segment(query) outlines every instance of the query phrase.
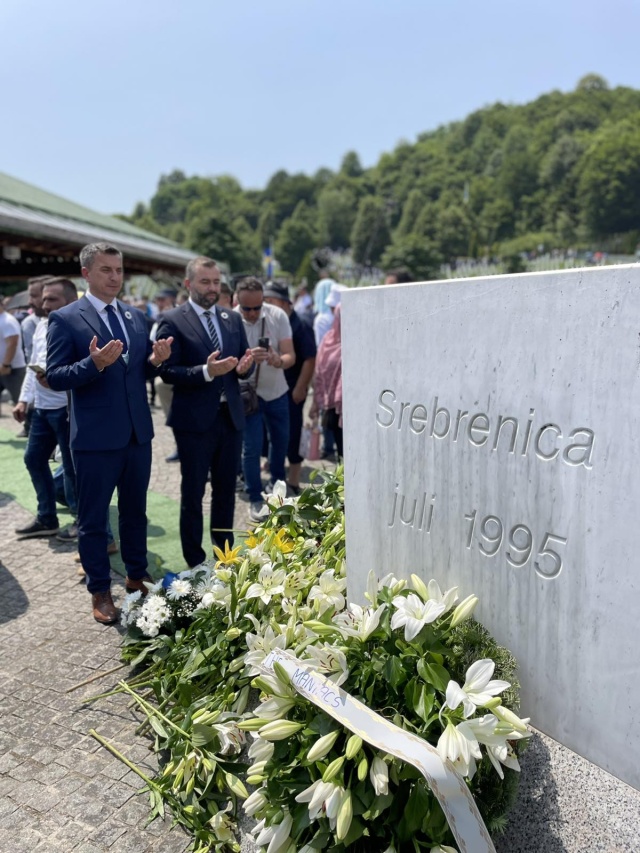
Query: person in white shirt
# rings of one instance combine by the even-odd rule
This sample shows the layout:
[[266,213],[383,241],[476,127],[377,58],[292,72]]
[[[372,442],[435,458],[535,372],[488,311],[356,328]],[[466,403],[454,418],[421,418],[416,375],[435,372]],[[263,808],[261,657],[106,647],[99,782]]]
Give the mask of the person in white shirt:
[[69,424],[66,392],[57,392],[50,389],[44,376],[46,370],[48,317],[53,311],[77,300],[76,286],[67,278],[54,279],[44,286],[42,303],[45,316],[36,327],[32,342],[31,363],[42,369],[37,373],[31,369],[27,370],[19,395],[19,400],[13,410],[13,416],[20,423],[24,422],[29,406],[33,407],[28,441],[24,459],[37,495],[37,515],[35,521],[15,531],[20,539],[52,536],[56,535],[63,541],[70,541],[76,538],[74,526],[60,534],[56,506],[55,488],[49,460],[56,446],[60,448],[64,474],[65,499],[74,517],[77,509],[73,463],[69,446]]
[[4,297],[0,294],[0,391],[7,389],[14,404],[18,402],[20,390],[25,373],[26,363],[22,345],[21,327],[18,321],[4,309]]
[[259,411],[247,416],[244,435],[243,465],[246,488],[249,494],[251,520],[258,522],[267,513],[262,497],[262,485],[260,473],[260,460],[265,426],[269,436],[269,468],[272,482],[285,481],[285,461],[289,440],[289,414],[288,385],[283,371],[294,365],[296,358],[293,345],[291,326],[287,315],[281,308],[265,303],[262,283],[255,277],[247,277],[240,280],[236,289],[238,304],[236,310],[241,315],[247,339],[257,366],[255,372],[249,381],[255,386],[259,403]]

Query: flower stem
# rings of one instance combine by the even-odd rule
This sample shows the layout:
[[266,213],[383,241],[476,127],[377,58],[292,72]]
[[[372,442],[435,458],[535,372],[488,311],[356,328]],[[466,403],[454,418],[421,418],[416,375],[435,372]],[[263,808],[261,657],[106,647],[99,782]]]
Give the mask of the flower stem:
[[190,740],[189,734],[184,730],[178,726],[171,720],[163,714],[156,708],[133,691],[125,682],[121,682],[123,690],[131,695],[145,711],[149,716],[154,715],[158,717],[168,724],[172,728],[189,740]]
[[156,783],[140,770],[140,768],[128,759],[121,753],[109,742],[95,731],[94,729],[90,729],[88,734],[98,741],[101,745],[121,761],[141,778],[149,787],[159,791],[160,790]]

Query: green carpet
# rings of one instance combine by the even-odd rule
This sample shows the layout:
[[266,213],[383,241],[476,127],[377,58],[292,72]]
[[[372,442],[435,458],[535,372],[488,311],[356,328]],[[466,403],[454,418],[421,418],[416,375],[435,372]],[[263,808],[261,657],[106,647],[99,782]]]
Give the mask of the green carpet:
[[[177,501],[150,491],[147,500],[147,514],[149,519],[148,534],[148,561],[150,574],[155,578],[162,576],[166,571],[181,571],[186,568],[181,550],[178,528],[179,506]],[[28,473],[24,465],[24,453],[27,440],[16,438],[15,434],[0,427],[0,491],[35,515],[37,507],[36,496]],[[59,520],[62,527],[72,520],[67,507],[58,506]],[[110,512],[112,528],[117,539],[118,533],[117,507],[114,500]],[[119,554],[111,558],[112,568],[120,574],[125,575],[124,566]]]

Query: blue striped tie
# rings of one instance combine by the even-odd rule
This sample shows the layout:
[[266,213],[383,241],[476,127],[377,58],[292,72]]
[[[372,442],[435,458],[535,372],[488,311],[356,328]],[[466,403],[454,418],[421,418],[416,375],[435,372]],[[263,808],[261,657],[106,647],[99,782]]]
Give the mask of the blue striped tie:
[[220,351],[221,347],[217,333],[211,317],[211,311],[204,311],[204,316],[206,319],[210,337],[212,342],[214,351]]

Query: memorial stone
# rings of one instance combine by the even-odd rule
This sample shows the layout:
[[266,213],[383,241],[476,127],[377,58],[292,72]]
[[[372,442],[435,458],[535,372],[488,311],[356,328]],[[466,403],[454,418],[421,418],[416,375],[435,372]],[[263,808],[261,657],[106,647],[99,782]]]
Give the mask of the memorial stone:
[[406,578],[413,572],[481,599],[475,616],[518,657],[522,709],[537,728],[633,786],[640,789],[640,662],[637,650],[640,609],[640,265],[358,289],[343,294],[343,356],[347,562],[350,600],[362,601],[369,569]]

